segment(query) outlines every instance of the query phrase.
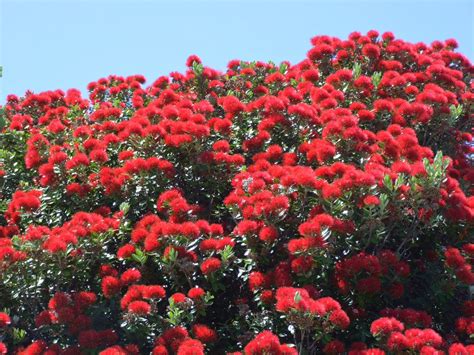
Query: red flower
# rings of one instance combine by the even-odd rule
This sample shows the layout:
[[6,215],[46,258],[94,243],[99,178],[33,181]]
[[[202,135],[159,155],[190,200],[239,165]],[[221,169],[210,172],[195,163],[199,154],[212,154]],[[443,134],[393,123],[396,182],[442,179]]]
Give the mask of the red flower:
[[375,59],[379,57],[380,56],[381,50],[379,46],[374,44],[366,44],[362,49],[362,53],[366,56],[370,58],[374,58]]
[[67,307],[71,305],[72,301],[71,297],[67,293],[61,292],[56,292],[53,297],[49,300],[48,304],[48,308],[52,310],[56,310],[60,308]]
[[205,354],[203,345],[199,340],[191,339],[187,339],[182,342],[181,343],[178,349],[177,354],[178,355],[203,355]]
[[120,280],[122,284],[122,285],[126,285],[137,282],[138,281],[141,279],[141,274],[139,270],[135,269],[128,269],[121,275]]
[[147,302],[141,301],[133,301],[129,303],[128,307],[128,311],[131,313],[141,315],[145,315],[149,314],[151,310],[151,306]]
[[187,58],[186,62],[186,66],[191,68],[194,63],[199,64],[201,64],[201,59],[196,55],[191,55]]
[[309,272],[313,266],[314,262],[313,263],[313,258],[309,256],[302,256],[297,258],[296,258],[291,261],[291,267],[292,271],[299,274],[303,274]]
[[165,346],[161,345],[158,345],[154,347],[152,351],[152,355],[169,355],[169,353]]
[[223,152],[227,152],[230,150],[230,146],[228,141],[224,140],[220,140],[216,142],[212,146],[215,151]]
[[260,299],[263,303],[267,304],[269,304],[273,303],[274,299],[274,296],[273,291],[269,290],[263,290],[260,296]]
[[124,347],[118,345],[114,345],[116,346],[109,347],[100,352],[99,355],[132,355],[139,354],[139,349],[134,346],[128,345]]
[[119,292],[120,292],[121,286],[122,286],[120,280],[115,277],[111,276],[105,276],[102,281],[102,285],[101,283],[103,293],[106,298],[110,298]]
[[276,228],[269,226],[262,228],[259,233],[259,237],[262,241],[267,242],[272,242],[276,239],[278,235],[278,230],[277,232]]
[[394,318],[382,317],[372,322],[370,329],[372,335],[377,336],[386,336],[394,332],[401,332],[404,330],[404,326],[401,322]]
[[120,259],[126,259],[132,256],[133,253],[135,253],[135,246],[131,244],[127,244],[123,246],[119,248],[119,249],[117,252],[117,257]]
[[106,346],[110,345],[114,343],[118,340],[118,337],[113,330],[108,329],[100,331],[90,330],[86,330],[79,333],[78,340],[80,346],[84,348],[94,349],[100,346]]
[[458,268],[463,266],[466,262],[465,258],[460,253],[459,249],[450,247],[445,251],[446,263],[449,266],[454,268]]
[[30,355],[43,354],[47,347],[47,343],[46,342],[42,340],[37,340],[39,341],[35,341],[24,349],[22,351],[19,355]]
[[249,289],[253,291],[263,287],[265,287],[269,285],[269,280],[267,276],[260,272],[255,271],[249,274]]
[[39,198],[42,194],[42,192],[37,190],[32,190],[26,192],[18,191],[13,194],[12,201],[10,205],[13,209],[19,210],[23,209],[26,212],[30,212],[36,210],[41,206],[41,202]]
[[257,231],[258,227],[257,223],[255,221],[245,220],[239,223],[236,228],[237,233],[241,235],[247,235],[253,233],[255,233]]
[[326,57],[326,58],[331,56],[334,51],[334,49],[331,45],[325,44],[318,44],[320,45],[316,46],[309,51],[307,55],[309,59],[313,60],[314,61],[320,60]]
[[202,342],[205,343],[215,342],[217,339],[217,335],[216,331],[203,324],[194,324],[192,328],[195,337]]
[[389,290],[390,296],[394,299],[398,299],[402,297],[404,293],[404,285],[400,283],[396,282],[398,283],[393,283]]
[[44,325],[49,325],[54,323],[57,322],[57,317],[50,311],[48,310],[44,310],[38,314],[35,318],[35,323],[36,327],[40,327]]
[[158,285],[151,285],[149,286],[144,286],[142,290],[142,292],[143,298],[148,299],[154,299],[163,298],[167,295],[163,287]]
[[227,96],[222,98],[221,98],[220,102],[224,109],[226,113],[228,113],[232,115],[234,115],[244,110],[245,110],[245,106],[237,97],[233,96]]
[[196,287],[192,288],[188,291],[188,297],[194,300],[200,299],[201,298],[205,295],[205,291],[202,288]]
[[298,353],[296,349],[287,347],[281,344],[278,337],[269,331],[264,331],[259,334],[251,341],[244,347],[245,354],[252,355],[270,354],[287,355],[295,355]]
[[174,351],[177,352],[178,348],[185,339],[189,337],[187,330],[182,327],[179,326],[165,330],[162,335],[156,340],[155,344],[160,344],[168,346]]
[[380,292],[382,288],[382,285],[380,279],[376,277],[369,277],[361,279],[357,283],[356,287],[358,291],[371,294],[375,294]]
[[174,302],[177,303],[183,303],[185,302],[187,298],[185,297],[187,296],[182,293],[174,293],[171,297]]
[[350,324],[350,320],[346,313],[342,310],[334,310],[336,311],[332,312],[329,319],[333,324],[342,329],[346,329],[349,325]]
[[99,276],[101,277],[110,276],[116,276],[118,275],[118,271],[116,270],[110,265],[105,264],[100,266]]
[[364,205],[369,206],[375,206],[380,204],[380,201],[378,197],[373,195],[369,195],[365,197],[363,201]]
[[73,294],[74,305],[79,308],[81,309],[86,308],[93,304],[97,301],[97,296],[95,293],[91,292],[82,291],[77,293]]
[[117,252],[117,257],[120,259],[125,259],[131,257],[135,252],[135,246],[131,244],[127,244],[123,246],[119,248],[119,249]]
[[6,313],[0,312],[0,328],[3,327],[5,327],[11,323],[11,321],[10,317]]
[[222,263],[219,259],[214,257],[211,257],[202,262],[200,268],[203,274],[207,275],[213,273],[221,268]]
[[324,354],[339,354],[344,353],[345,349],[344,343],[338,340],[333,340],[328,343],[325,346],[323,350]]

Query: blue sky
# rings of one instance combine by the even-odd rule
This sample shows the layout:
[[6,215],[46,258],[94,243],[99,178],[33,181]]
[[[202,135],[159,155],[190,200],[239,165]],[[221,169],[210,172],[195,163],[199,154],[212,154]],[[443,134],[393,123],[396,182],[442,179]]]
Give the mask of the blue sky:
[[27,88],[35,92],[75,87],[85,92],[87,83],[110,74],[125,75],[142,74],[151,82],[159,76],[174,71],[183,71],[186,58],[191,54],[198,54],[206,65],[223,70],[230,59],[276,61],[288,60],[293,63],[300,61],[310,47],[309,38],[318,34],[346,37],[350,32],[376,29],[381,32],[392,31],[399,38],[416,42],[431,42],[437,39],[456,38],[460,45],[459,51],[474,60],[474,1],[470,0],[329,1],[279,0],[268,1],[248,0],[206,1],[84,0],[80,1],[0,0],[0,62],[3,67],[3,76],[0,80],[0,104],[10,92],[21,96]]

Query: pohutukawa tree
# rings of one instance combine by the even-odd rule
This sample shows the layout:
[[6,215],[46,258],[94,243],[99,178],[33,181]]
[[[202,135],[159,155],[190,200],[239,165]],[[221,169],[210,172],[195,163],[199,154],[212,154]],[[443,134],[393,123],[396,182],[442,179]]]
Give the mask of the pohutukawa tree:
[[230,61],[225,73],[206,67],[196,55],[187,59],[187,72],[161,77],[146,87],[143,76],[108,76],[90,84],[88,100],[76,89],[8,96],[1,110],[0,161],[0,319],[0,353],[37,354],[328,354],[474,354],[474,302],[472,298],[474,247],[473,149],[472,138],[474,96],[472,80],[473,67],[466,57],[456,52],[456,40],[412,44],[396,38],[390,33],[369,32],[365,35],[354,32],[346,40],[325,36],[314,37],[306,58],[297,64]]

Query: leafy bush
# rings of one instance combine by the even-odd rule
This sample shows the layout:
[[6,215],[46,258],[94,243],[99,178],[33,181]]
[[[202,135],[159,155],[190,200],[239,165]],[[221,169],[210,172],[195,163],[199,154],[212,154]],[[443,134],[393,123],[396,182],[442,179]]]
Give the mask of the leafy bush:
[[225,73],[204,66],[196,55],[188,58],[186,72],[159,78],[146,88],[142,75],[103,78],[88,85],[89,99],[83,99],[79,90],[27,93],[21,99],[11,94],[1,109],[0,234],[0,353],[39,354],[238,354],[382,354],[386,353],[473,354],[474,304],[472,297],[474,249],[473,238],[474,205],[471,133],[473,120],[472,64],[455,50],[456,41],[412,44],[372,30],[365,35],[353,32],[346,41],[326,36],[314,37],[306,59],[296,65],[231,60]]

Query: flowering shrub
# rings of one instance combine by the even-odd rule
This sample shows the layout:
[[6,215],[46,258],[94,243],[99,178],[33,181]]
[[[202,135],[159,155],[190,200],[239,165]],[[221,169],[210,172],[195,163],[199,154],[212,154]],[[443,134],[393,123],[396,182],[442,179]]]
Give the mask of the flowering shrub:
[[247,354],[474,354],[474,303],[471,299],[474,280],[472,135],[474,97],[471,62],[455,51],[456,41],[412,44],[372,30],[365,35],[355,32],[346,40],[324,36],[314,37],[306,59],[297,64],[231,61],[224,73],[204,66],[196,55],[188,58],[186,73],[172,73],[145,87],[142,75],[103,78],[90,84],[88,100],[77,90],[26,93],[24,97],[8,96],[0,114],[0,354]]

